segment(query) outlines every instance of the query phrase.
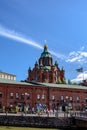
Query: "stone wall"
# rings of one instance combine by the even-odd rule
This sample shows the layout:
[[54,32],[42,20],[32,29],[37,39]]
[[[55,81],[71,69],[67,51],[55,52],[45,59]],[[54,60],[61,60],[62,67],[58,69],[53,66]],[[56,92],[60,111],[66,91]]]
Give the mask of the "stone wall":
[[15,126],[22,126],[26,127],[24,126],[29,127],[40,127],[45,128],[43,127],[50,128],[70,128],[74,127],[74,123],[72,118],[66,118],[68,117],[62,118],[50,117],[46,117],[32,116],[12,116],[0,115],[0,125]]
[[87,118],[83,116],[84,117],[75,117],[75,123],[78,128],[86,129],[87,130]]

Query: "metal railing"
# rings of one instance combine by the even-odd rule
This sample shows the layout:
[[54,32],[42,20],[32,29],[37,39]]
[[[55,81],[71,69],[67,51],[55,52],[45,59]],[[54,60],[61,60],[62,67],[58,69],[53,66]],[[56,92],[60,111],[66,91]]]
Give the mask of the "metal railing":
[[83,111],[79,111],[81,112],[74,112],[70,115],[73,117],[78,118],[87,118],[87,112]]

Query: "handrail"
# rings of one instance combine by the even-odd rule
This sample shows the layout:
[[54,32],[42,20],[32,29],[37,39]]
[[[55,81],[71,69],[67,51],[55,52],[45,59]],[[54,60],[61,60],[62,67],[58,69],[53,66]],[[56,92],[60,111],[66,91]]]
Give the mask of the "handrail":
[[81,112],[73,112],[71,116],[74,117],[78,117],[78,118],[82,117],[83,118],[87,118],[87,112],[83,111],[79,111]]

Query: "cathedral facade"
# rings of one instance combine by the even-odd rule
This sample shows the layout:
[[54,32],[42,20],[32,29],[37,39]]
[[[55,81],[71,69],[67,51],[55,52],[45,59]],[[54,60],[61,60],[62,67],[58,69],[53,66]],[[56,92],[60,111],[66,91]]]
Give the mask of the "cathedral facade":
[[44,83],[42,82],[49,83],[65,83],[64,71],[63,66],[61,70],[58,66],[58,64],[56,60],[54,64],[53,63],[53,59],[49,51],[48,50],[47,46],[45,45],[44,44],[44,48],[42,53],[41,54],[40,58],[36,62],[33,69],[31,71],[31,69],[29,66],[28,75],[27,81],[32,81],[39,82]]

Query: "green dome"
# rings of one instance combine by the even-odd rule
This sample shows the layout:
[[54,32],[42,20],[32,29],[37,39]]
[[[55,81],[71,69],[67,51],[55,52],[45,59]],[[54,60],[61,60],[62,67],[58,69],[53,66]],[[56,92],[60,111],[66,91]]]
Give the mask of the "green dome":
[[44,45],[44,50],[41,54],[41,58],[46,57],[51,57],[50,53],[48,52],[47,47],[48,46]]

